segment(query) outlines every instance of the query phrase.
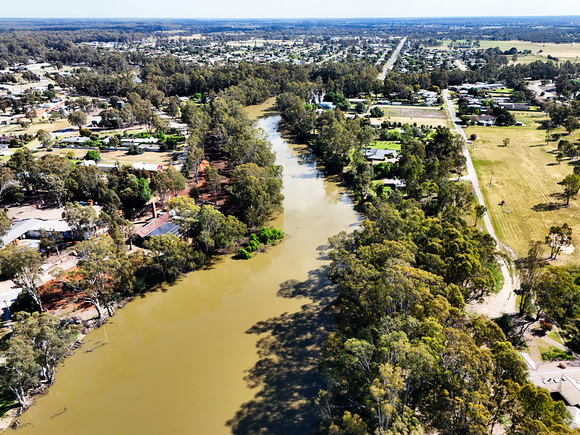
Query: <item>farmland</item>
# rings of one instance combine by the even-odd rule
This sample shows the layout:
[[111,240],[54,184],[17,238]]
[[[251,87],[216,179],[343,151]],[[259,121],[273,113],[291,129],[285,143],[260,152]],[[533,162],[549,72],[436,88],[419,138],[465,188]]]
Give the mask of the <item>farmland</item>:
[[[545,140],[545,130],[537,130],[538,122],[546,117],[544,113],[516,113],[517,118],[527,126],[511,127],[468,127],[467,134],[476,134],[478,139],[469,147],[494,229],[500,239],[516,251],[519,256],[525,256],[530,241],[535,240],[543,241],[550,227],[567,223],[576,229],[580,223],[580,204],[572,200],[569,207],[560,207],[565,202],[558,194],[563,190],[557,183],[572,172],[573,167],[567,159],[558,164],[555,157],[556,142],[551,142],[547,146]],[[576,263],[580,257],[576,251],[574,254],[562,256],[558,261],[568,263]],[[510,139],[509,145],[505,147],[501,144],[506,137]],[[574,133],[570,139],[578,140],[578,135]]]

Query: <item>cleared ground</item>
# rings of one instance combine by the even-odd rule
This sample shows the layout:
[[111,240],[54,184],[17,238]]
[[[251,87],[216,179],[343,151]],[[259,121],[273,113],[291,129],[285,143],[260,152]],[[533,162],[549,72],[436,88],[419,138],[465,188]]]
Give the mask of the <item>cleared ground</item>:
[[[575,61],[580,54],[580,44],[576,43],[557,44],[553,43],[536,43],[525,41],[512,40],[508,41],[485,40],[481,40],[479,48],[484,49],[498,47],[503,51],[509,50],[514,46],[518,51],[531,50],[532,54],[524,56],[518,53],[518,58],[516,63],[526,64],[537,60],[548,61],[547,55],[558,58],[561,62],[566,60]],[[448,45],[453,41],[449,40],[444,40],[442,46],[434,46],[428,48],[444,50],[449,50]]]
[[[120,163],[156,163],[166,165],[170,163],[173,152],[145,152],[140,155],[128,155],[126,151],[101,151],[101,163],[111,163],[113,164],[118,161]],[[35,154],[38,158],[46,154],[61,155],[66,156],[68,152],[72,151],[78,159],[82,159],[89,149],[66,149],[54,148],[52,152],[40,151]]]
[[573,61],[580,55],[580,44],[576,43],[561,44],[547,43],[536,43],[521,41],[512,41],[480,41],[480,48],[489,48],[498,47],[504,51],[516,47],[518,51],[531,50],[531,55],[523,56],[518,54],[518,63],[529,63],[535,60],[547,60],[548,55],[555,57],[562,61],[568,60]]
[[[468,135],[475,133],[478,139],[470,145],[470,150],[488,210],[497,236],[521,256],[526,256],[529,242],[533,240],[544,240],[550,226],[568,223],[573,229],[573,241],[580,240],[580,200],[572,200],[569,207],[561,207],[565,201],[561,196],[562,189],[557,183],[573,171],[572,162],[565,160],[560,164],[555,160],[557,143],[553,142],[546,146],[544,130],[537,130],[538,121],[546,118],[542,112],[528,113],[516,113],[517,119],[525,123],[526,127],[469,127],[466,131]],[[561,263],[577,263],[580,258],[578,251],[558,258]],[[578,141],[578,133],[568,136],[569,140]],[[506,147],[502,146],[504,138],[509,138],[511,143]],[[499,205],[504,200],[505,205]]]
[[437,126],[443,126],[448,127],[450,126],[446,111],[438,108],[422,107],[396,106],[376,106],[381,108],[384,112],[384,117],[378,119],[379,122],[386,121],[412,125],[415,123],[419,126],[423,125],[436,127]]

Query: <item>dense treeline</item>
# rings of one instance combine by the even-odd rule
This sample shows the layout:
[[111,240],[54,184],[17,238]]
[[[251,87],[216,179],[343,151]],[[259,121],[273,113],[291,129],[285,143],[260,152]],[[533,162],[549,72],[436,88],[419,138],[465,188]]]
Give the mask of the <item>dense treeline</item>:
[[[327,381],[328,389],[319,393],[317,404],[322,423],[321,430],[326,433],[377,433],[392,434],[437,432],[444,434],[488,434],[500,423],[512,434],[531,433],[560,434],[577,432],[567,429],[567,413],[563,402],[555,402],[547,391],[528,383],[526,366],[496,323],[479,316],[467,318],[463,311],[465,286],[451,283],[444,273],[425,267],[419,259],[426,246],[437,246],[436,262],[445,263],[441,243],[451,235],[465,233],[465,224],[460,221],[454,224],[435,218],[426,219],[416,201],[393,198],[366,205],[366,218],[361,229],[351,234],[343,233],[332,239],[331,264],[328,275],[338,285],[339,295],[335,305],[338,329],[325,343],[320,369]],[[469,236],[462,242],[454,245],[453,252],[458,256],[449,263],[452,268],[461,264],[469,242]],[[442,238],[439,242],[424,239],[434,224]]]
[[[447,129],[413,129],[406,127],[399,159],[386,173],[406,180],[405,195],[397,192],[360,195],[362,212],[366,218],[360,229],[350,234],[342,233],[331,239],[331,265],[327,276],[338,286],[338,297],[332,308],[336,314],[338,330],[325,342],[320,369],[328,385],[316,398],[322,433],[378,433],[391,434],[440,432],[444,434],[467,433],[492,433],[500,424],[510,433],[577,433],[567,428],[567,412],[563,403],[554,401],[546,391],[527,382],[527,366],[512,346],[514,331],[501,322],[510,340],[497,324],[481,316],[467,318],[464,305],[493,291],[497,281],[496,243],[490,236],[466,225],[463,216],[471,210],[473,197],[467,185],[451,178],[464,169],[463,142]],[[361,159],[365,129],[374,137],[376,133],[360,119],[346,120],[340,111],[327,111],[318,116],[297,95],[283,94],[277,99],[283,117],[297,133],[309,139],[327,169],[343,174],[361,193],[376,169]],[[527,300],[536,301],[537,315],[568,326],[571,335],[576,329],[578,290],[567,272],[548,269]]]

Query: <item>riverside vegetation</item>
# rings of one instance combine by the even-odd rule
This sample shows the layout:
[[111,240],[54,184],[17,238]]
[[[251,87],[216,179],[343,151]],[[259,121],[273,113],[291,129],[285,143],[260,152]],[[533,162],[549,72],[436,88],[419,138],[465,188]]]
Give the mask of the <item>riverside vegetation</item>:
[[[74,249],[79,255],[78,270],[62,273],[47,289],[38,289],[39,253],[30,249],[4,249],[1,258],[1,273],[23,284],[12,334],[3,344],[2,384],[24,408],[30,404],[30,394],[51,383],[59,360],[68,353],[80,327],[43,311],[43,299],[57,289],[72,300],[91,304],[97,312],[96,325],[112,314],[119,303],[162,282],[175,280],[180,274],[204,266],[216,253],[227,252],[248,235],[247,247],[238,254],[248,258],[259,242],[279,239],[279,232],[253,234],[282,206],[281,173],[265,137],[245,115],[242,107],[276,95],[279,110],[288,126],[314,150],[328,174],[338,174],[353,190],[358,209],[366,218],[359,230],[332,238],[331,265],[327,273],[339,292],[329,309],[336,314],[337,329],[324,344],[319,367],[327,386],[313,399],[321,433],[490,433],[500,425],[509,433],[577,433],[567,428],[564,404],[526,380],[526,366],[513,347],[517,335],[504,319],[494,322],[481,316],[467,317],[463,307],[496,289],[499,276],[494,239],[465,223],[474,202],[468,186],[458,179],[465,167],[461,141],[446,128],[400,124],[401,153],[396,163],[372,167],[362,154],[380,134],[366,118],[347,119],[343,113],[351,108],[346,98],[380,93],[403,101],[411,98],[416,88],[439,90],[465,82],[502,80],[510,88],[533,101],[524,79],[555,80],[559,95],[570,97],[578,93],[577,64],[536,61],[526,65],[510,65],[503,51],[491,47],[480,54],[486,65],[465,71],[437,67],[428,72],[406,73],[396,68],[381,81],[373,61],[348,59],[311,65],[277,64],[248,64],[202,67],[191,65],[170,54],[156,57],[76,47],[71,40],[93,38],[93,33],[40,34],[33,44],[27,44],[30,35],[17,31],[2,36],[15,49],[4,57],[12,63],[29,56],[58,63],[87,63],[68,75],[55,74],[49,78],[62,88],[90,97],[107,97],[109,103],[95,102],[109,128],[140,123],[153,133],[175,134],[153,109],[178,117],[189,126],[188,151],[181,173],[172,169],[156,177],[125,167],[114,168],[105,178],[96,167],[78,167],[67,157],[49,155],[38,159],[27,147],[15,152],[0,170],[0,193],[9,204],[34,195],[65,206],[65,217],[80,240]],[[562,327],[572,347],[578,342],[580,297],[577,269],[545,267],[536,242],[521,264],[523,280],[520,314],[534,314]],[[226,191],[228,200],[219,208],[179,195],[167,201],[183,236],[155,236],[142,245],[147,250],[127,253],[125,242],[133,232],[130,221],[156,192],[162,198],[181,191],[187,178],[199,180],[202,160],[207,157],[212,163],[224,159],[226,167],[207,169],[202,174],[216,204],[219,192]],[[32,92],[23,99],[7,97],[0,102],[3,108],[34,115],[29,109],[49,97]],[[340,104],[344,110],[315,111],[325,95]],[[385,189],[382,178],[398,178],[406,183],[403,192]],[[104,211],[99,215],[74,201],[97,200]],[[578,118],[578,104],[565,104],[566,118]],[[42,242],[50,249],[58,249],[59,241],[46,234]],[[104,40],[122,38],[116,30],[97,32]],[[417,46],[434,37],[418,29]],[[563,124],[556,119],[562,110],[548,107],[554,125]],[[108,235],[95,236],[96,226],[106,227]],[[73,110],[86,108],[83,100],[69,105]],[[114,108],[121,97],[128,102],[123,109]],[[122,37],[131,40],[143,36],[137,32]]]

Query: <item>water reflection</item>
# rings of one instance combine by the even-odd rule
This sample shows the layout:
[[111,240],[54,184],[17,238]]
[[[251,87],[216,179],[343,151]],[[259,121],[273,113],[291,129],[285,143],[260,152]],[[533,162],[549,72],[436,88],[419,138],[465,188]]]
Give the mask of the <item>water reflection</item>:
[[333,288],[324,277],[324,268],[309,272],[309,279],[305,281],[288,280],[280,285],[278,296],[286,298],[306,298],[310,300],[296,313],[288,313],[259,322],[247,331],[247,334],[266,335],[259,339],[257,346],[260,359],[248,372],[245,378],[250,388],[260,388],[253,400],[244,403],[233,419],[227,422],[234,434],[305,434],[313,431],[316,421],[311,402],[322,386],[321,380],[316,370],[320,347],[333,326],[332,317],[323,309],[334,296]]
[[223,258],[205,269],[189,274],[166,291],[151,293],[130,303],[116,314],[112,322],[88,335],[82,348],[66,361],[49,392],[21,417],[22,425],[18,432],[25,434],[195,434],[306,433],[315,427],[308,403],[320,388],[315,366],[319,347],[332,323],[322,307],[333,294],[323,276],[326,260],[327,238],[359,222],[348,196],[338,185],[321,177],[308,149],[300,145],[289,145],[274,131],[281,117],[275,116],[260,120],[259,124],[270,134],[277,156],[277,163],[284,166],[284,213],[273,221],[272,225],[283,230],[287,236],[282,243],[248,261]]

